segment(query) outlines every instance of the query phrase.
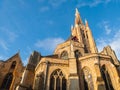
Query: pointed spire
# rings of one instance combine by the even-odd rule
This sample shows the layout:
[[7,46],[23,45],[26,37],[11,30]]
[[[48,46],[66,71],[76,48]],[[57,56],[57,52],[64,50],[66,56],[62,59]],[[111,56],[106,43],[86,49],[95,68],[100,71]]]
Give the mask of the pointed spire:
[[89,27],[87,19],[85,19],[85,26],[88,27]]
[[71,25],[71,31],[73,29],[73,25]]
[[82,24],[82,22],[78,9],[76,7],[75,19],[75,25],[77,24],[79,24],[77,25]]
[[75,15],[79,15],[79,12],[77,8],[76,7],[76,11]]

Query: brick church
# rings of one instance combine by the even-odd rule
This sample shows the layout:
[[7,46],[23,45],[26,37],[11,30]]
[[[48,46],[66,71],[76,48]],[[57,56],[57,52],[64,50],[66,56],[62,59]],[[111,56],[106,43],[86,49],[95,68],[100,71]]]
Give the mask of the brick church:
[[71,34],[69,38],[64,42],[57,45],[56,49],[55,49],[53,54],[48,56],[42,56],[39,52],[35,51],[30,55],[27,65],[24,67],[21,60],[19,53],[17,53],[6,61],[0,61],[0,90],[120,90],[120,63],[114,51],[115,50],[112,50],[110,46],[108,46],[104,47],[102,51],[98,52],[96,45],[87,21],[85,21],[85,25],[82,21],[79,13],[77,9],[76,8],[75,16],[75,20],[74,24],[71,28]]

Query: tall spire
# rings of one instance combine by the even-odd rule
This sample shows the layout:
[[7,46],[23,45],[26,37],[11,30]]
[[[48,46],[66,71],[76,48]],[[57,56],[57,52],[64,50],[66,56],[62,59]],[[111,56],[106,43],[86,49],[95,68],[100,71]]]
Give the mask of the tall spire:
[[78,24],[76,25],[82,24],[82,22],[78,9],[76,7],[75,19],[75,25]]
[[98,52],[95,41],[94,40],[92,33],[89,27],[88,22],[89,21],[85,20],[85,24],[87,32],[89,43],[90,45],[90,49],[91,53],[97,53]]

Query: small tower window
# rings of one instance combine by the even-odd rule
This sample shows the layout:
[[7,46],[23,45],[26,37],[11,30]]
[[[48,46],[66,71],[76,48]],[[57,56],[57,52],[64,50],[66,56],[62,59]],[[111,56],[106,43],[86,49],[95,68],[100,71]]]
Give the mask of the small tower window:
[[88,50],[86,44],[84,47],[85,53],[88,53]]
[[74,53],[75,53],[75,57],[78,58],[81,56],[82,56],[79,50],[75,50]]
[[63,51],[61,54],[61,59],[68,59],[68,55],[67,51]]
[[74,42],[78,42],[78,39],[75,35],[74,38],[73,36],[71,40],[76,41]]
[[14,69],[16,65],[16,61],[13,61],[11,67],[11,69]]

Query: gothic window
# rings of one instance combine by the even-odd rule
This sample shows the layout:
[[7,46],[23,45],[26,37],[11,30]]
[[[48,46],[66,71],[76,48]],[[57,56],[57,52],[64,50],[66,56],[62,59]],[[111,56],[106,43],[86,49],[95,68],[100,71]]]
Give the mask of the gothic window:
[[85,37],[84,30],[81,30],[82,35],[85,40]]
[[75,50],[75,52],[74,50],[75,56],[77,59],[81,56],[82,56],[79,50]]
[[55,70],[51,75],[50,80],[50,90],[66,90],[66,81],[65,77],[60,69]]
[[14,69],[16,65],[16,61],[13,61],[11,67],[11,69]]
[[101,69],[102,76],[105,83],[106,89],[107,90],[114,90],[112,84],[109,74],[104,64]]
[[61,54],[61,59],[68,59],[68,55],[67,51],[63,51]]
[[12,73],[8,73],[5,77],[2,84],[2,89],[6,89],[9,90],[11,83],[12,83],[13,75]]
[[85,67],[83,70],[83,75],[84,85],[84,89],[87,90],[94,90],[93,82],[91,73],[89,68]]
[[88,50],[86,44],[84,47],[85,53],[88,53]]

